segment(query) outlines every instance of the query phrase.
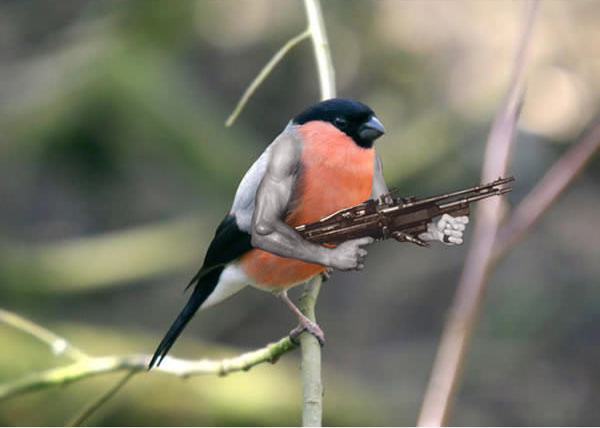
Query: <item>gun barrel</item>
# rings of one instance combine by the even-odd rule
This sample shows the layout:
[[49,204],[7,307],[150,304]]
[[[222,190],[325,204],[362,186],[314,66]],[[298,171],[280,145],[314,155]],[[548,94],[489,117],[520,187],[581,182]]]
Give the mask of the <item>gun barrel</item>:
[[416,206],[424,204],[465,194],[469,193],[485,191],[504,184],[511,182],[515,180],[514,175],[506,178],[500,178],[492,182],[461,190],[445,194],[443,194],[418,200],[404,204],[404,207]]
[[496,189],[495,190],[480,194],[467,197],[439,205],[439,208],[442,210],[456,206],[466,204],[487,198],[493,196],[498,196],[509,192],[513,189],[507,186],[506,188]]

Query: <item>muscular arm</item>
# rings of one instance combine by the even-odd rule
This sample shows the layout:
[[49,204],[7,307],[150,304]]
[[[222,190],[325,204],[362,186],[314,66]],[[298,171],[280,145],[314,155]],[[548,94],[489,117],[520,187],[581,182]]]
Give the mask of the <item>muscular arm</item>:
[[360,269],[364,267],[363,261],[367,251],[360,247],[372,242],[373,238],[362,238],[346,242],[333,249],[311,243],[305,240],[293,229],[284,222],[283,218],[287,211],[298,176],[302,148],[300,142],[295,140],[292,135],[283,135],[273,143],[265,174],[257,191],[252,222],[251,242],[253,246],[283,257],[293,258],[342,270],[355,269]]
[[329,261],[328,253],[329,249],[306,241],[282,220],[285,214],[290,201],[298,173],[302,146],[289,135],[281,137],[273,143],[266,171],[256,194],[255,207],[252,225],[252,245],[256,247],[283,257],[288,257],[324,265],[328,265]]

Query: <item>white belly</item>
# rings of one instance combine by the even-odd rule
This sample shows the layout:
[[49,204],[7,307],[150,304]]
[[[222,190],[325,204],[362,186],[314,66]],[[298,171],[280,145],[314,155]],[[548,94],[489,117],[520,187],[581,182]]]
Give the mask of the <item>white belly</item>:
[[200,307],[202,309],[216,304],[222,301],[241,290],[246,286],[250,284],[250,280],[238,265],[237,263],[233,263],[226,266],[221,275],[217,284],[217,285],[213,291]]

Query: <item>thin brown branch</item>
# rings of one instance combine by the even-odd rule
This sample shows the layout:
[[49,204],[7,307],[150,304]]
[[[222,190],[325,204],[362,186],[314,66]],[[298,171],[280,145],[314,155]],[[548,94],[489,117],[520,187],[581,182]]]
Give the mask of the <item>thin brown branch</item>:
[[530,228],[583,169],[586,164],[600,147],[600,116],[590,129],[579,142],[575,144],[563,155],[559,159],[515,209],[509,220],[502,227],[499,231],[495,250],[495,259],[503,255],[525,235]]
[[[417,424],[421,426],[440,426],[446,423],[454,400],[467,349],[481,304],[493,256],[494,241],[501,219],[501,198],[495,198],[479,204],[472,240],[459,283],[441,339]],[[511,144],[515,130],[524,83],[524,71],[528,55],[532,30],[539,2],[534,0],[527,3],[527,13],[515,57],[510,85],[504,102],[495,118],[487,143],[482,172],[483,182],[506,174]]]

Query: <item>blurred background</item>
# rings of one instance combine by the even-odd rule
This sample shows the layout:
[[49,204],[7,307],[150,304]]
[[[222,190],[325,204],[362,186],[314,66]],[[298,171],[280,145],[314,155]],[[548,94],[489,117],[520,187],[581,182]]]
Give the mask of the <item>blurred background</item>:
[[[187,299],[183,289],[201,262],[215,227],[230,207],[237,184],[251,163],[296,113],[319,100],[318,85],[311,43],[306,41],[290,53],[255,94],[232,129],[222,125],[243,91],[282,43],[305,29],[304,4],[294,0],[47,1],[3,0],[0,5],[0,306],[44,325],[94,355],[151,353]],[[405,195],[426,196],[478,184],[485,136],[505,90],[524,5],[516,1],[363,1],[325,0],[322,5],[337,74],[338,94],[369,103],[386,126],[387,135],[377,142],[387,182]],[[451,421],[455,425],[596,425],[600,419],[600,286],[600,228],[600,164],[597,157],[492,275]],[[434,244],[429,250],[390,241],[372,246],[364,272],[336,273],[323,287],[316,313],[327,338],[324,355],[325,425],[414,425],[442,328],[471,237],[468,230],[465,245],[457,249]],[[510,172],[518,177],[508,203],[515,206],[557,158],[577,140],[598,109],[600,93],[600,2],[542,1],[534,34],[526,95]],[[246,373],[183,380],[159,373],[139,374],[86,422],[93,425],[299,425],[301,386],[297,351],[285,356],[275,365],[262,365]],[[183,358],[231,356],[283,337],[296,323],[282,303],[266,293],[248,289],[196,317],[170,353]],[[62,425],[121,376],[117,373],[0,401],[0,425]],[[0,383],[68,362],[21,332],[0,324]]]

